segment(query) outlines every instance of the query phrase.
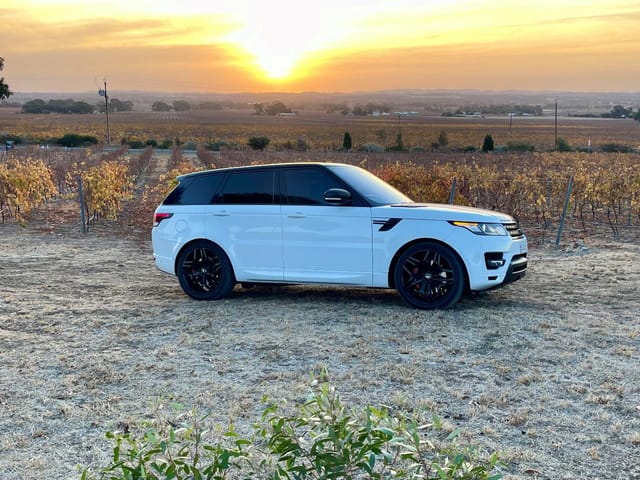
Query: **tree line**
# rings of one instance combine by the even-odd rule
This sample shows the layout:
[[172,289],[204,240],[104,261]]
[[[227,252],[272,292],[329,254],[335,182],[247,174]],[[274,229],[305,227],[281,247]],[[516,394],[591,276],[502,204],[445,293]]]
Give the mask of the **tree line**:
[[[93,105],[83,101],[78,101],[71,99],[60,99],[62,100],[51,99],[47,101],[40,99],[35,99],[25,103],[22,107],[22,113],[37,114],[47,114],[51,113],[68,114],[88,114],[96,112],[104,113],[105,109],[105,105],[101,103]],[[109,102],[109,112],[129,111],[133,110],[134,103],[130,101],[121,101],[117,99],[111,99]]]

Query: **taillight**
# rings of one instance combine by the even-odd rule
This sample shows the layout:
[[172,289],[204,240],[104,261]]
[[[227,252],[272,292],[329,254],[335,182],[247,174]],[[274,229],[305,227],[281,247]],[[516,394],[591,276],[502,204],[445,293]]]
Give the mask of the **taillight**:
[[163,220],[173,217],[173,213],[159,212],[158,212],[154,214],[154,221],[153,226],[155,227],[159,225]]

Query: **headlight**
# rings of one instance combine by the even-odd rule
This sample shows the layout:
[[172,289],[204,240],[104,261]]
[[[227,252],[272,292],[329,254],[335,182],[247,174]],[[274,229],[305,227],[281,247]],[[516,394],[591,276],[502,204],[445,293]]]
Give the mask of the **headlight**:
[[507,236],[509,235],[503,224],[497,223],[464,222],[460,221],[451,222],[452,225],[465,228],[473,233],[478,235],[499,236]]

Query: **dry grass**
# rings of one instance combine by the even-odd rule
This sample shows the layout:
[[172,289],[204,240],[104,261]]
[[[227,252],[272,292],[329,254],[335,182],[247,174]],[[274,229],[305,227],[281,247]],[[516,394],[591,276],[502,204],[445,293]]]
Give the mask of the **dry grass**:
[[1,277],[0,284],[0,477],[4,479],[77,478],[76,464],[105,464],[111,448],[103,437],[104,431],[137,427],[168,398],[209,413],[222,425],[232,420],[242,429],[258,418],[263,395],[296,403],[304,400],[310,372],[326,366],[342,398],[354,405],[382,403],[406,409],[429,408],[443,416],[447,429],[463,428],[463,438],[485,451],[498,450],[508,465],[504,472],[507,479],[640,478],[640,416],[640,319],[638,244],[606,244],[569,247],[562,250],[532,249],[530,271],[525,279],[505,289],[462,301],[454,310],[429,312],[409,309],[393,291],[331,288],[236,289],[231,298],[216,302],[196,302],[185,297],[174,279],[155,270],[149,243],[124,240],[114,233],[79,238],[69,234],[47,234],[0,224]]

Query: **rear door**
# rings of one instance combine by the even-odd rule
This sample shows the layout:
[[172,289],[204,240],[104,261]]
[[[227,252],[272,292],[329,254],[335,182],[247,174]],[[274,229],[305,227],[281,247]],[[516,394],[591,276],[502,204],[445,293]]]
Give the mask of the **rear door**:
[[281,207],[278,202],[276,186],[277,172],[272,168],[263,168],[228,173],[224,182],[213,203],[205,208],[206,236],[221,245],[228,255],[233,265],[237,281],[283,281],[283,275]]
[[321,166],[309,165],[310,166],[284,168],[282,172],[283,186],[282,223],[284,281],[297,282],[350,284],[359,285],[370,285],[372,281],[372,222],[370,208],[357,200],[350,205],[337,206],[331,205],[324,201],[324,193],[331,188],[349,189],[345,184]]

